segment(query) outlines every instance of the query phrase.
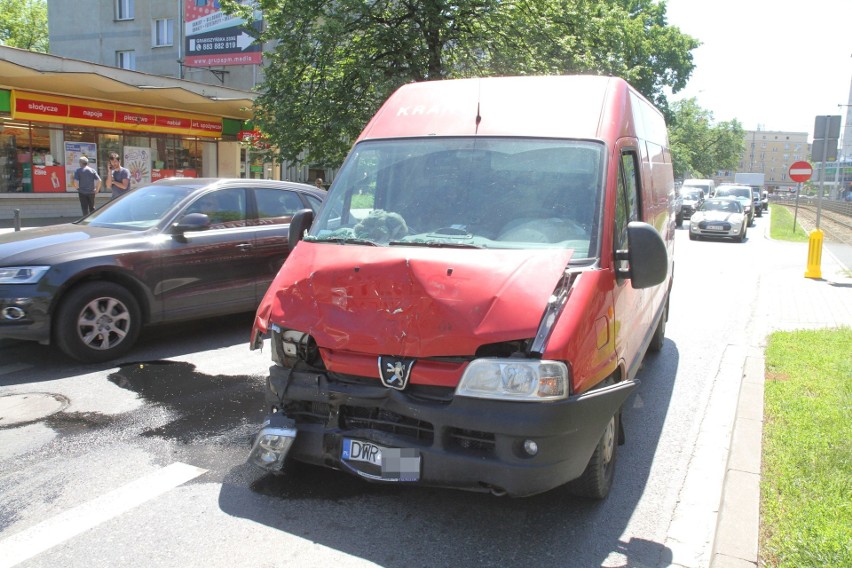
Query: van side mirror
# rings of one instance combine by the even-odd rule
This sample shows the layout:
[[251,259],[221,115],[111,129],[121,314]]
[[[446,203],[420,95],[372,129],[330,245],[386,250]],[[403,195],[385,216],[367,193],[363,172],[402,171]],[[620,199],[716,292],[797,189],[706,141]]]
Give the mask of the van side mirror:
[[295,247],[313,223],[314,217],[314,212],[310,209],[303,209],[296,212],[293,216],[289,225],[288,244],[291,253]]
[[635,221],[628,224],[628,251],[619,251],[619,256],[623,255],[629,264],[629,268],[621,275],[631,279],[631,286],[636,289],[648,288],[664,281],[667,275],[668,267],[668,253],[664,242],[658,231],[651,224]]

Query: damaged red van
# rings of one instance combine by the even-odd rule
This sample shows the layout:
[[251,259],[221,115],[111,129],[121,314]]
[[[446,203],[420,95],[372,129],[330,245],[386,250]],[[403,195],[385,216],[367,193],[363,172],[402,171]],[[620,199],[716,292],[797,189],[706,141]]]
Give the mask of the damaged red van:
[[308,209],[297,214],[290,228],[290,254],[259,307],[251,340],[253,350],[269,339],[272,361],[266,394],[269,415],[256,438],[248,460],[270,471],[281,471],[289,459],[339,469],[373,482],[419,484],[516,496],[534,495],[568,483],[580,495],[603,499],[611,487],[618,445],[625,441],[620,408],[636,386],[635,376],[646,351],[662,348],[673,272],[673,173],[663,115],[622,79],[590,75],[450,80],[409,84],[395,92],[367,125],[350,152],[315,219]]

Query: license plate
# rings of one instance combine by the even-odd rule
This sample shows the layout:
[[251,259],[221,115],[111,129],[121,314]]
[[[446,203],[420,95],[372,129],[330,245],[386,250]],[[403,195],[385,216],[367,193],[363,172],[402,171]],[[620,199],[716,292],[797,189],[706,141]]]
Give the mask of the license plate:
[[707,230],[714,230],[719,231],[723,230],[723,226],[719,225],[708,225],[707,228]]
[[417,450],[410,448],[388,448],[366,441],[344,438],[341,453],[341,459],[347,467],[362,477],[387,481],[413,482],[419,480],[421,459]]

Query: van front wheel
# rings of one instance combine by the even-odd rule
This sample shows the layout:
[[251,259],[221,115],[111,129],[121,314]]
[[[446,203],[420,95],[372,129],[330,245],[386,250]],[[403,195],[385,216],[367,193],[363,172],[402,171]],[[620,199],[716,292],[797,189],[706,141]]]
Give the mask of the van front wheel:
[[569,484],[569,488],[574,495],[599,500],[605,498],[608,494],[612,485],[617,452],[620,412],[616,413],[610,420],[589,461],[585,470],[581,476]]
[[666,303],[657,326],[655,330],[648,349],[653,352],[659,352],[663,348],[665,339],[666,323],[668,312],[668,299]]

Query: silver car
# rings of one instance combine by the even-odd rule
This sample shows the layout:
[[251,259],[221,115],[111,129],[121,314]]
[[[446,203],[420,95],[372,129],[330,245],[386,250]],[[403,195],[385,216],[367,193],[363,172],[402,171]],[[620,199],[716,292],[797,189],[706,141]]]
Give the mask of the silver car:
[[699,240],[705,237],[732,238],[738,242],[743,242],[746,237],[748,217],[743,210],[741,202],[735,198],[713,198],[703,202],[696,213],[690,219],[689,235],[691,240]]

